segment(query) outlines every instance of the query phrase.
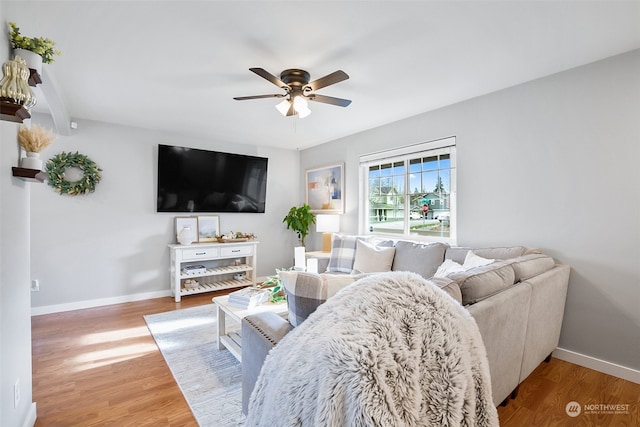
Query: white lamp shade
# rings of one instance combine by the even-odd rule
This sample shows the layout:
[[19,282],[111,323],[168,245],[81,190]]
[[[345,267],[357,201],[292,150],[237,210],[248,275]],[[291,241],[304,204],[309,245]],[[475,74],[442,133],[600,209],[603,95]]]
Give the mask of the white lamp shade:
[[338,232],[340,227],[340,215],[317,214],[316,217],[316,232],[326,232],[330,233],[334,232]]
[[293,106],[300,118],[304,118],[311,114],[311,110],[308,108],[308,104],[306,98],[305,100],[303,96],[296,96],[293,101]]
[[274,107],[285,117],[290,107],[290,103],[289,100],[285,99]]
[[304,118],[310,115],[311,114],[311,110],[307,107],[302,108],[296,109],[297,112],[300,118]]

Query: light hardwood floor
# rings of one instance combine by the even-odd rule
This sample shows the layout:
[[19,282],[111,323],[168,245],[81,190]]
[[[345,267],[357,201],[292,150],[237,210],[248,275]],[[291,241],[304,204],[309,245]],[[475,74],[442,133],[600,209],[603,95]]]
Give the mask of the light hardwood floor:
[[[175,303],[170,297],[55,314],[32,317],[33,365],[33,399],[37,404],[38,418],[36,427],[65,426],[198,426],[146,326],[142,315],[212,303],[211,298],[220,294],[210,293],[183,298],[180,303]],[[626,381],[553,358],[550,363],[543,363],[520,387],[518,397],[506,406],[497,408],[502,427],[545,426],[640,426],[640,385]],[[584,414],[585,404],[614,404],[629,405],[627,414]],[[583,406],[583,414],[573,418],[566,415],[565,406],[574,400]]]

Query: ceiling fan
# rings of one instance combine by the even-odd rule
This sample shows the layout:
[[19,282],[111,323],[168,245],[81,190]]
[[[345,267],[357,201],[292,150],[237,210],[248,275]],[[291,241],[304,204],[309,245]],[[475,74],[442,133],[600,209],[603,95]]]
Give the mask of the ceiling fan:
[[299,69],[289,69],[282,71],[279,78],[261,68],[250,68],[249,70],[262,77],[285,91],[287,93],[234,97],[235,100],[246,100],[268,98],[287,98],[280,103],[275,107],[285,116],[289,116],[298,115],[301,119],[307,116],[312,112],[308,107],[307,100],[329,104],[343,107],[347,107],[351,102],[351,100],[316,94],[315,91],[324,87],[341,82],[350,77],[341,69],[309,83],[310,75],[307,71]]

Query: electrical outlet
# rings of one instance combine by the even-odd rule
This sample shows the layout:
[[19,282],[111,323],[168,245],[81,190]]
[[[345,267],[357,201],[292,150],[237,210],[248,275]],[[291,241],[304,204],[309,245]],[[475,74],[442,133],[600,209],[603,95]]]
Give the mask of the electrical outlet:
[[14,385],[14,408],[17,408],[20,400],[20,381],[21,380],[17,379],[15,384]]
[[36,279],[31,281],[31,291],[36,292],[40,290],[39,284],[39,280]]

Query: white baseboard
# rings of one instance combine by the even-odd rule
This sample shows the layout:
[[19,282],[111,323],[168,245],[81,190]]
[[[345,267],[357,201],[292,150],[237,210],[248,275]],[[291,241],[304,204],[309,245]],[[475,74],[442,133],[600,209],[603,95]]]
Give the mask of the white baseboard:
[[561,348],[557,348],[553,353],[553,357],[591,369],[610,375],[629,381],[640,384],[640,371],[592,357]]
[[34,427],[37,419],[37,412],[36,403],[34,402],[33,401],[29,408],[29,411],[25,420],[23,424],[23,427]]
[[[171,296],[173,295],[170,289],[165,291],[158,291],[146,293],[136,294],[110,298],[98,299],[46,306],[34,307],[31,308],[31,316],[49,314],[76,310],[116,304]],[[268,277],[257,277],[256,281],[260,283],[265,281]]]
[[90,300],[63,304],[35,307],[31,308],[31,316],[49,314],[96,307],[123,303],[172,296],[170,289],[165,291],[160,291],[122,296],[118,297]]

